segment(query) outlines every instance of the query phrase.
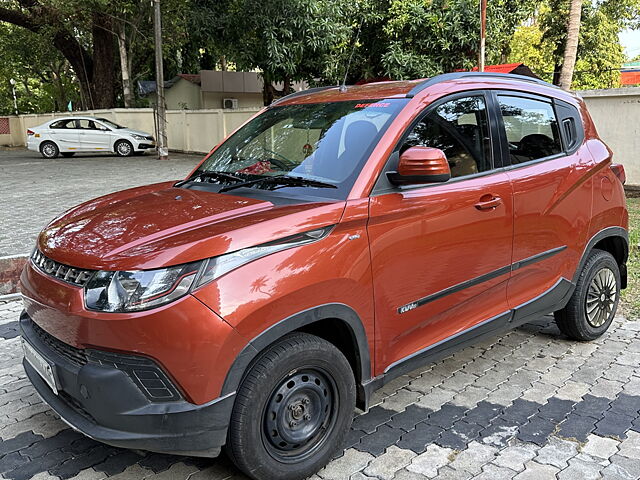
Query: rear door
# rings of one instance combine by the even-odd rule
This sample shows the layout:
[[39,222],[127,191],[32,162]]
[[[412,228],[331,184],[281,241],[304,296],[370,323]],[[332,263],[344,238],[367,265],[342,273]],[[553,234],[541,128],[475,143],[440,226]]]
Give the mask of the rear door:
[[[560,300],[568,291],[574,272],[584,248],[591,210],[591,182],[588,173],[592,161],[587,149],[582,145],[581,124],[567,125],[560,110],[563,106],[550,98],[518,92],[494,92],[497,106],[505,155],[503,160],[514,191],[514,226],[513,271],[508,287],[509,304],[513,309],[527,303],[516,319],[521,321],[528,320],[522,316],[533,315]],[[572,128],[573,140],[566,138]],[[567,131],[561,134],[561,128]]]
[[400,151],[408,146],[419,145],[440,148],[446,153],[454,177],[446,183],[407,187],[390,187],[374,192],[371,198],[368,231],[371,247],[376,317],[377,365],[388,368],[403,361],[426,355],[440,342],[471,331],[486,319],[507,312],[506,286],[509,278],[512,253],[512,190],[508,176],[501,168],[499,151],[495,150],[492,139],[496,139],[497,129],[488,115],[490,98],[482,92],[466,93],[442,99],[430,106],[401,142]]
[[79,130],[76,119],[62,119],[50,124],[49,129],[51,139],[57,144],[60,151],[78,151],[80,146]]

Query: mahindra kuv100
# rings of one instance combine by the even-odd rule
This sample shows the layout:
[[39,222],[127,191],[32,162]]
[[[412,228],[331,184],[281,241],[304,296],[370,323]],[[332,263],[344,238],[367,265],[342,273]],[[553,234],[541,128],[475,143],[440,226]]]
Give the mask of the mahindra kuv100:
[[130,189],[89,201],[56,218],[43,230],[20,282],[26,308],[21,318],[26,374],[45,401],[69,424],[94,439],[114,446],[198,456],[217,456],[223,446],[241,471],[256,479],[301,479],[323,467],[342,445],[356,406],[366,410],[372,392],[393,378],[473,342],[553,312],[560,330],[575,341],[596,339],[610,327],[626,277],[628,216],[623,191],[625,172],[599,137],[582,100],[540,81],[510,75],[454,73],[419,81],[386,82],[345,88],[323,88],[292,94],[263,110],[212,151],[186,179]]

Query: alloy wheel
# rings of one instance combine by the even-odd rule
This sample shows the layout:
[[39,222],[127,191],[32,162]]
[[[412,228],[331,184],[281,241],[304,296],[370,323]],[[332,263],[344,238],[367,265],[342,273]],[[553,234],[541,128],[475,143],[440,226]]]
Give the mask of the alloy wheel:
[[588,323],[593,327],[598,328],[606,323],[613,312],[615,307],[617,292],[617,284],[615,274],[608,268],[603,268],[595,274],[589,285],[585,302],[585,309]]

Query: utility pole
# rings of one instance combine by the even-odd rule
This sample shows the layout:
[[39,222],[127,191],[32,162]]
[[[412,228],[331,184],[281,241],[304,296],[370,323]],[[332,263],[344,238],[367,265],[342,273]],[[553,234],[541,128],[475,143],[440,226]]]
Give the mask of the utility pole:
[[166,131],[166,108],[164,92],[163,62],[162,47],[162,36],[161,19],[160,0],[152,0],[154,8],[154,23],[155,45],[156,83],[156,100],[157,122],[158,127],[157,136],[157,143],[158,159],[163,160],[168,160],[167,134]]
[[486,20],[487,0],[480,0],[480,46],[478,64],[478,71],[483,72],[485,69],[485,56],[486,34]]

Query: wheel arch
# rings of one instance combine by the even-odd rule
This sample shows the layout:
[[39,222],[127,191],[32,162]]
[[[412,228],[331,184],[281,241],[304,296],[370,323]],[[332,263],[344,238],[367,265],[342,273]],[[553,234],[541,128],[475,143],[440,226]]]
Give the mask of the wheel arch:
[[626,262],[628,258],[629,248],[628,231],[621,227],[607,227],[597,233],[591,238],[586,247],[573,279],[575,284],[579,275],[591,252],[594,248],[606,251],[612,255],[620,267],[621,281],[621,288],[626,288],[627,284],[627,277]]
[[237,356],[228,372],[224,382],[220,396],[225,396],[237,391],[245,375],[261,352],[287,334],[295,332],[303,332],[313,334],[330,342],[343,353],[351,365],[357,385],[357,405],[361,408],[366,408],[368,398],[363,384],[371,379],[371,369],[369,345],[364,326],[357,313],[347,305],[336,303],[319,306],[294,314],[268,328],[250,341]]
[[121,137],[114,139],[113,143],[112,148],[113,146],[113,151],[116,152],[116,148],[118,143],[121,142],[125,142],[130,143],[128,144],[132,146],[132,151],[136,150],[132,142],[126,138]]

